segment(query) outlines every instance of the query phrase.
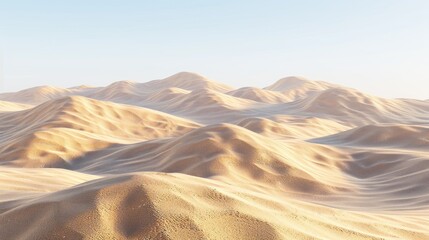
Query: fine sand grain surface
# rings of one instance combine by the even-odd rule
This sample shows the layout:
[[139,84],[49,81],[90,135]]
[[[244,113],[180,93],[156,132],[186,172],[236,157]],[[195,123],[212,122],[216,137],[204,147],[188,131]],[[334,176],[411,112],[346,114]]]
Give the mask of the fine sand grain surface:
[[166,78],[145,83],[122,81],[103,87],[80,86],[66,89],[48,86],[37,87],[13,93],[0,93],[0,239],[271,239],[429,239],[429,102],[410,99],[385,99],[334,84],[295,77],[284,78],[265,88],[246,87],[235,89],[194,73],[182,72]]

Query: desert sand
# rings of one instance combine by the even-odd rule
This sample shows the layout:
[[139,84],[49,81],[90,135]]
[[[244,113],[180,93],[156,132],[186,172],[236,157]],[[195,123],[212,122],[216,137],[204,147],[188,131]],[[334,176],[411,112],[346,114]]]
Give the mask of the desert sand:
[[234,88],[194,73],[182,72],[166,78],[143,83],[122,80],[105,87],[80,86],[69,88],[42,86],[11,93],[0,93],[0,239],[310,239],[429,239],[429,108],[429,101],[381,98],[344,86],[296,77],[286,77],[264,88],[248,87]]

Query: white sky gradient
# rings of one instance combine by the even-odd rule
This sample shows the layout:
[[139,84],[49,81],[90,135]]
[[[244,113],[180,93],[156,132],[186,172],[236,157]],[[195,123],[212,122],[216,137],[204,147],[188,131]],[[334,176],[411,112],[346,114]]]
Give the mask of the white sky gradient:
[[75,1],[0,1],[0,57],[3,61],[3,69],[0,62],[0,92],[14,91],[39,85],[50,85],[68,87],[84,84],[88,85],[103,86],[119,80],[132,80],[142,82],[166,77],[180,71],[196,72],[215,80],[239,87],[244,86],[264,87],[283,77],[294,75],[341,84],[384,97],[405,97],[429,100],[429,0],[377,0],[347,1],[341,0],[267,1],[196,1],[113,1],[109,0]]

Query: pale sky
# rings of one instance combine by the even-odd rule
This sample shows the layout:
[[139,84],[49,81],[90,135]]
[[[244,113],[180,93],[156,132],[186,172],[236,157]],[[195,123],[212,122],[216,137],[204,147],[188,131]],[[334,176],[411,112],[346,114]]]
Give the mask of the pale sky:
[[0,83],[0,92],[13,91],[40,85],[49,85],[68,87],[84,84],[88,85],[103,86],[119,80],[132,80],[140,82],[163,78],[181,71],[196,72],[215,80],[239,87],[244,86],[264,87],[285,76],[298,75],[309,79],[326,81],[353,87],[366,92],[386,97],[401,97],[429,99],[429,0],[362,0],[274,1],[270,0],[258,1],[247,0],[189,1],[117,1],[105,0],[43,1],[0,0]]

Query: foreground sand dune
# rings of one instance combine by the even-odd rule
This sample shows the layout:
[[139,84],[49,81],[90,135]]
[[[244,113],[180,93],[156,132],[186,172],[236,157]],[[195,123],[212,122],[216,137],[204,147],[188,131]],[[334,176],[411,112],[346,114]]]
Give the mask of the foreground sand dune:
[[[331,209],[321,206],[284,199],[263,194],[258,194],[215,181],[176,174],[145,173],[139,174],[115,176],[92,181],[61,191],[3,205],[1,209],[0,226],[0,235],[8,239],[59,239],[63,238],[74,239],[87,238],[116,239],[278,239],[286,238],[297,239],[319,238],[332,239],[366,239],[370,238],[401,239],[413,238],[424,239],[428,234],[424,218],[416,217],[375,215]],[[23,229],[18,233],[17,228]]]
[[106,87],[80,86],[66,89],[46,86],[33,88],[14,93],[0,93],[0,239],[429,239],[429,102],[410,99],[385,99],[333,84],[296,77],[284,78],[265,88],[248,87],[236,89],[194,73],[182,72],[166,78],[145,83],[121,80]]

